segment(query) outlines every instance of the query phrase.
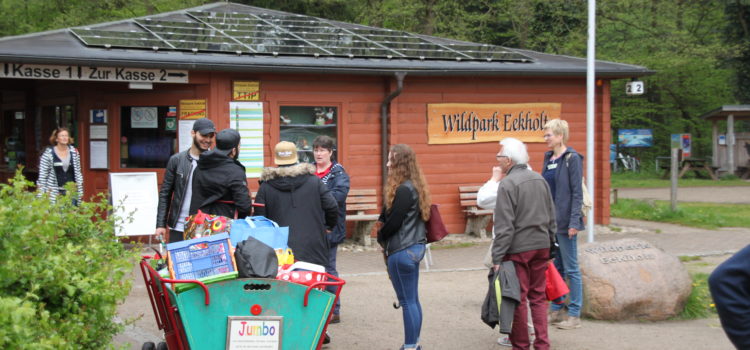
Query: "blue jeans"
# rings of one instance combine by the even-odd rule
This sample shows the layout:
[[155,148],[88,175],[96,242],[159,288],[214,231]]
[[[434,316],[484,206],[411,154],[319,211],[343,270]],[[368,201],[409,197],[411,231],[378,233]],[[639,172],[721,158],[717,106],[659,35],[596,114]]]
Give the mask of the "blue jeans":
[[[326,272],[334,276],[338,277],[339,275],[336,268],[337,249],[338,245],[331,244],[329,248],[329,257],[328,264],[325,266]],[[333,314],[338,316],[340,313],[340,297],[336,299]],[[326,290],[334,295],[338,287],[336,286],[327,286]]]
[[419,269],[420,263],[425,254],[425,244],[416,244],[394,253],[387,257],[387,265],[389,276],[402,309],[405,335],[404,347],[415,347],[419,340],[422,322],[422,311],[418,295],[418,287]]
[[[582,289],[582,280],[579,266],[577,258],[577,234],[573,238],[569,238],[567,233],[557,233],[557,238],[559,245],[559,252],[558,256],[555,260],[555,265],[563,278],[567,280],[570,290],[567,307],[569,316],[580,317],[583,296]],[[559,311],[564,305],[564,303],[560,304],[551,303],[551,311]]]

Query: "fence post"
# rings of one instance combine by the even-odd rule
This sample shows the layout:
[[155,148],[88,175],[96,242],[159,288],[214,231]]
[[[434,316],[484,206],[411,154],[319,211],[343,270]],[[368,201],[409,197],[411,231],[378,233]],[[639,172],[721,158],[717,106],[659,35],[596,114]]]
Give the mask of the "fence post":
[[671,157],[671,190],[670,192],[671,210],[675,212],[677,205],[677,194],[678,160],[678,156],[680,149],[676,148],[672,148]]

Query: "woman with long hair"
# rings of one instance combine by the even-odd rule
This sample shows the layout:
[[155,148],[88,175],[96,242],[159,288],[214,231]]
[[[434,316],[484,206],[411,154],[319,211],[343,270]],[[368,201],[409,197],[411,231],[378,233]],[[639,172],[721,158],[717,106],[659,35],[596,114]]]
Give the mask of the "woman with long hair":
[[378,232],[378,242],[383,249],[390,278],[402,309],[405,337],[404,343],[401,349],[421,349],[419,343],[422,321],[422,311],[418,295],[419,265],[425,254],[426,235],[425,222],[429,219],[431,202],[429,191],[423,174],[417,163],[416,156],[412,148],[404,144],[397,144],[390,148],[387,165],[388,171],[387,181],[384,189],[385,205],[379,220],[382,224]]
[[81,170],[81,163],[80,156],[76,148],[72,146],[73,139],[70,135],[69,129],[61,127],[54,130],[49,138],[50,146],[46,148],[40,158],[39,175],[37,182],[37,188],[40,194],[47,194],[54,203],[57,196],[65,194],[64,186],[69,182],[76,183],[77,193],[73,201],[75,203],[83,197],[83,178]]

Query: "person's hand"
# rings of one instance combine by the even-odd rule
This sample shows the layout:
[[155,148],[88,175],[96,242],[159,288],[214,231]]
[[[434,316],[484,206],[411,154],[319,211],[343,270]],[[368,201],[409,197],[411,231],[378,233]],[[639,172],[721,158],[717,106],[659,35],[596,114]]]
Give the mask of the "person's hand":
[[156,237],[162,242],[165,242],[165,238],[167,231],[167,229],[163,227],[158,227],[160,228],[156,228],[155,233]]
[[496,265],[493,265],[493,270],[496,272],[500,271],[502,268],[502,266],[498,264],[494,264]]
[[573,228],[569,228],[568,233],[569,238],[574,238],[572,237],[576,236],[579,231],[577,229]]
[[504,174],[500,166],[493,166],[492,171],[492,175],[491,180],[495,182],[499,182],[504,176]]

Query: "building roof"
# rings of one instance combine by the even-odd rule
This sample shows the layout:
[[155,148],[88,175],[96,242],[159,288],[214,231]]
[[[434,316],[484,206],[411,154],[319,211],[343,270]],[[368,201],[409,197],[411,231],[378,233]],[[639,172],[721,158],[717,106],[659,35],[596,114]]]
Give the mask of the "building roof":
[[750,105],[724,105],[701,116],[701,118],[705,119],[714,120],[714,119],[721,120],[725,120],[729,115],[733,115],[735,120],[746,120],[750,119]]
[[[10,37],[0,38],[0,62],[36,64],[65,64],[246,72],[388,74],[399,71],[415,75],[524,75],[547,76],[584,76],[586,72],[586,59],[460,41],[335,21],[231,3],[222,2],[155,15],[93,25]],[[604,78],[630,78],[654,73],[645,67],[605,61],[596,61],[596,76]]]

